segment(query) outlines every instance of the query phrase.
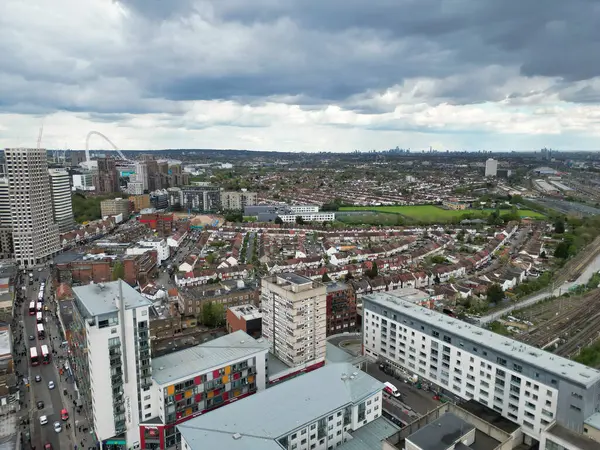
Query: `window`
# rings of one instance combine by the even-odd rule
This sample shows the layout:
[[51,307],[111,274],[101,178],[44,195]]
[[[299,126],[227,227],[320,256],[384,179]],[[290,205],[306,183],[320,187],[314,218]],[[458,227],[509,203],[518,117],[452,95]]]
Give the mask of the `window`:
[[517,372],[521,373],[522,371],[523,370],[521,365],[517,364],[513,364],[513,369]]
[[574,410],[578,412],[581,412],[581,408],[580,408],[576,406],[571,404],[570,407],[570,409]]
[[498,357],[497,358],[497,362],[499,365],[506,366],[506,362],[507,363],[505,359]]

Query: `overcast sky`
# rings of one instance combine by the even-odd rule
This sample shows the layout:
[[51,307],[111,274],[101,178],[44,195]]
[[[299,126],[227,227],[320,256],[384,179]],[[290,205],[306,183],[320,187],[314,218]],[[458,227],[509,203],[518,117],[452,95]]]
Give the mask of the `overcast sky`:
[[[401,147],[415,149],[429,148],[460,150],[536,150],[544,146],[560,149],[600,149],[600,0],[81,0],[0,0],[0,146],[35,146],[40,125],[44,123],[43,147],[52,148],[84,148],[88,131],[100,131],[122,149],[223,148],[318,151],[345,151]],[[99,137],[91,138],[90,148],[109,148]]]

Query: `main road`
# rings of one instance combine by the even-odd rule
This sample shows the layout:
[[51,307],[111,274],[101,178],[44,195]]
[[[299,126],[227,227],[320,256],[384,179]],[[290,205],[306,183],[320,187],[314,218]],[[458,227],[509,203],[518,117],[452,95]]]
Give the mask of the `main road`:
[[[31,366],[28,348],[26,357],[29,364],[30,400],[29,406],[31,423],[31,445],[38,449],[43,449],[46,443],[50,443],[53,449],[62,449],[73,448],[72,432],[65,428],[67,422],[61,420],[61,410],[65,408],[60,390],[59,376],[57,368],[58,362],[51,358],[50,363]],[[49,270],[45,269],[41,272],[33,269],[34,277],[38,278],[33,285],[27,285],[27,300],[23,302],[24,339],[26,339],[28,347],[36,346],[41,361],[41,345],[47,345],[52,353],[51,340],[47,333],[44,339],[39,339],[37,334],[36,317],[28,315],[29,301],[37,302],[38,294],[41,280],[47,279]],[[58,421],[63,429],[60,433],[56,433],[53,424]],[[44,414],[48,420],[47,424],[41,425],[39,419]],[[48,319],[49,311],[43,313],[45,329]],[[52,380],[56,387],[50,390],[48,384]],[[43,408],[38,409],[37,405],[39,401],[43,402]],[[41,381],[35,382],[35,376],[41,376]],[[51,308],[47,300],[43,303]]]
[[569,290],[571,287],[579,285],[586,284],[594,274],[600,271],[600,254],[588,264],[579,277],[573,282],[566,282],[558,286],[551,287],[522,301],[485,316],[479,317],[479,325],[485,325],[498,319],[505,315],[510,313],[514,310],[519,309],[533,305],[546,299],[552,297],[556,297],[560,296]]

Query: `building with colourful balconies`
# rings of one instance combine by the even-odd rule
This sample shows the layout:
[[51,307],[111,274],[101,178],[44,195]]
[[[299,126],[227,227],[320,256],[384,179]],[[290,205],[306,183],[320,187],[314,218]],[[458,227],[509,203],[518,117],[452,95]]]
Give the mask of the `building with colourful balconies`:
[[241,330],[197,346],[152,359],[153,376],[152,397],[152,407],[144,411],[144,416],[140,424],[140,438],[141,448],[175,449],[181,440],[176,425],[220,407],[265,389],[266,384],[267,355],[269,348],[268,341],[261,339],[256,340]]

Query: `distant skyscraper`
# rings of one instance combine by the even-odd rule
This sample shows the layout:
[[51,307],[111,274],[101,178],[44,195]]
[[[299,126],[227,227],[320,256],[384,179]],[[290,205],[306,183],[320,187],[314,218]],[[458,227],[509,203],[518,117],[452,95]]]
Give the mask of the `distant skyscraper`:
[[52,198],[52,202],[54,214],[54,220],[58,225],[60,234],[70,231],[74,228],[74,224],[70,180],[70,175],[65,169],[49,169],[50,183]]
[[490,158],[486,161],[485,170],[485,177],[495,177],[497,174],[497,168],[498,164],[497,160],[495,160],[491,158]]
[[4,150],[9,184],[8,188],[12,222],[14,255],[17,262],[22,266],[29,266],[44,262],[52,257],[59,249],[58,225],[54,223],[51,192],[48,171],[46,149],[13,148]]
[[135,169],[136,177],[135,181],[142,184],[142,191],[148,191],[148,168],[145,162],[135,162]]
[[97,160],[97,172],[94,173],[93,178],[93,183],[97,194],[108,194],[118,192],[120,191],[119,182],[119,175],[116,168],[115,160],[111,158],[101,158]]

